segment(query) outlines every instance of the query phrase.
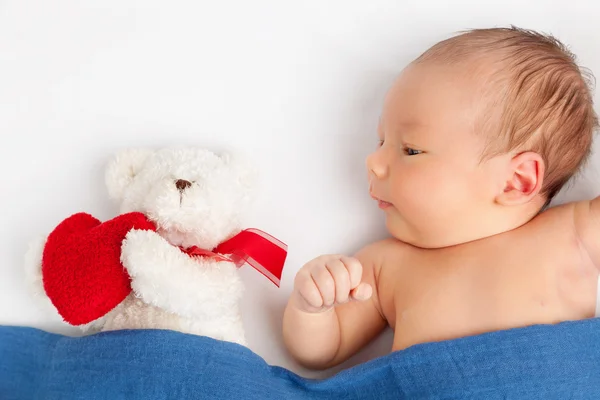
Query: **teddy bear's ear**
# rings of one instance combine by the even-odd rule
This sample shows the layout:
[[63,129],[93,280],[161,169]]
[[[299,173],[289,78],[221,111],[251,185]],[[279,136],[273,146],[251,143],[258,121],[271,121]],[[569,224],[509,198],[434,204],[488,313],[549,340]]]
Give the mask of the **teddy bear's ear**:
[[251,191],[255,190],[258,182],[258,172],[255,165],[246,157],[240,153],[227,151],[220,154],[221,157],[237,176],[240,186],[247,190]]
[[110,197],[116,200],[122,200],[126,189],[131,183],[136,175],[139,173],[148,157],[154,153],[149,149],[129,149],[120,152],[112,159],[107,167],[105,175],[105,181]]

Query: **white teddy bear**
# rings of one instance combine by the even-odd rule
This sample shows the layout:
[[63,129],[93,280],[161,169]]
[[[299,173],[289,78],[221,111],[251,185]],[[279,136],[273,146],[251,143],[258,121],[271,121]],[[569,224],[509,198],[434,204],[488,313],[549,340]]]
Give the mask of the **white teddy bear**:
[[[250,204],[256,176],[254,170],[242,159],[225,154],[219,155],[200,148],[169,148],[160,150],[127,150],[116,156],[106,170],[106,183],[110,196],[121,203],[121,213],[142,212],[157,227],[156,231],[131,229],[126,235],[121,248],[121,262],[131,278],[131,293],[119,305],[102,317],[81,328],[106,331],[125,329],[169,329],[242,344],[246,343],[239,306],[239,302],[243,292],[243,283],[233,262],[201,257],[191,257],[179,249],[194,246],[205,249],[213,249],[220,243],[240,232],[242,214]],[[29,275],[39,294],[45,294],[42,278],[42,257],[46,238],[31,246],[26,258]]]

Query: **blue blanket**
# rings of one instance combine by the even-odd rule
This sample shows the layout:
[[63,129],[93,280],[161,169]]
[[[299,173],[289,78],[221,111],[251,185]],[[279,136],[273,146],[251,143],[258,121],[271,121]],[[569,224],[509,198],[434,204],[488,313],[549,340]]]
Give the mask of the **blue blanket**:
[[305,379],[285,369],[269,365],[255,353],[239,345],[168,331],[123,331],[97,334],[81,338],[71,338],[29,328],[15,327],[0,327],[0,399],[87,399],[261,399],[379,399],[600,399],[600,319],[547,326],[536,326],[492,333],[443,342],[420,345],[376,359],[322,380]]

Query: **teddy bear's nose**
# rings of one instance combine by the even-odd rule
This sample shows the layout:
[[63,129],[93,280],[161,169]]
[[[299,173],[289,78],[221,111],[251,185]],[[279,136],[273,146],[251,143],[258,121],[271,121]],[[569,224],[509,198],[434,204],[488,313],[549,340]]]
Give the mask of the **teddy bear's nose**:
[[182,191],[188,188],[192,185],[190,181],[180,179],[176,181],[175,184],[178,190]]

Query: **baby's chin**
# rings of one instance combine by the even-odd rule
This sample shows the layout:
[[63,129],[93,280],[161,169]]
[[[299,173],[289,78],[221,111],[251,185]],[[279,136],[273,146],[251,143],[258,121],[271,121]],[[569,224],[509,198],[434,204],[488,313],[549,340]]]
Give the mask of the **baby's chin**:
[[395,207],[390,212],[386,212],[385,222],[388,233],[397,240],[404,243],[418,248],[429,249],[437,249],[452,246],[460,243],[459,238],[448,234],[448,231],[442,232],[435,232],[435,224],[428,223],[426,220],[413,218],[408,222]]
[[425,249],[437,249],[452,246],[460,243],[453,243],[451,238],[447,237],[441,238],[432,233],[424,232],[417,232],[413,229],[411,229],[405,224],[394,221],[389,216],[386,220],[386,227],[390,235],[397,240],[414,247]]
[[399,223],[392,218],[388,216],[386,219],[386,227],[389,234],[394,238],[399,241],[416,247],[420,247],[416,235],[412,234],[405,224]]
[[451,246],[455,244],[449,243],[445,243],[441,241],[430,240],[417,238],[413,236],[407,235],[395,234],[390,232],[391,235],[397,240],[403,243],[417,248],[424,249],[439,249]]

